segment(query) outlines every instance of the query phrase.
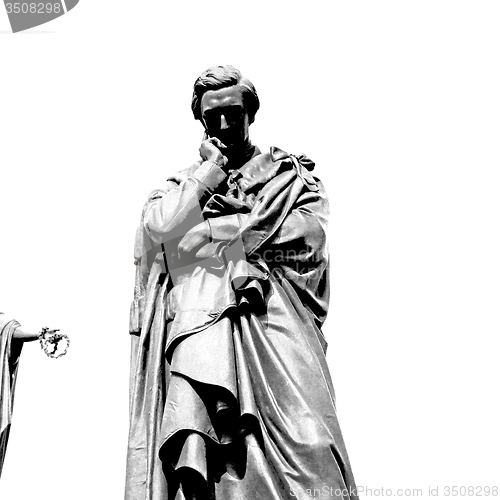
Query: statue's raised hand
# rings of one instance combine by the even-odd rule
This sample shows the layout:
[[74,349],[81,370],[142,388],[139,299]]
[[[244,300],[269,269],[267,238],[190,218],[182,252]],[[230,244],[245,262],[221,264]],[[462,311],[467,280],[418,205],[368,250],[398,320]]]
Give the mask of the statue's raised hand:
[[228,160],[227,157],[222,154],[221,150],[226,149],[226,146],[218,139],[214,137],[203,140],[199,149],[200,154],[201,158],[205,161],[209,161],[215,163],[222,168],[226,165]]

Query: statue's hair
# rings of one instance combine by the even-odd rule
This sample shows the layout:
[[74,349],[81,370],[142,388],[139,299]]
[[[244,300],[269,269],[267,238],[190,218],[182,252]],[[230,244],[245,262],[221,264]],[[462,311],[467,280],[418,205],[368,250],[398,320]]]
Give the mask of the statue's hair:
[[195,119],[202,121],[201,110],[201,101],[203,96],[207,91],[218,90],[235,85],[239,85],[242,87],[244,104],[248,113],[250,124],[254,121],[255,115],[259,108],[260,104],[255,87],[250,80],[242,76],[240,71],[229,64],[224,66],[215,66],[208,69],[199,76],[194,85],[191,106]]

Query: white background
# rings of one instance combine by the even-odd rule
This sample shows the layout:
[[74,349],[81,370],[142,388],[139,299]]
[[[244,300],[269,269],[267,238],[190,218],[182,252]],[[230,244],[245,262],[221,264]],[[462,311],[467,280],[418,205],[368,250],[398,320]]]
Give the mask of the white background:
[[323,330],[330,342],[328,358],[337,395],[339,417],[358,485],[385,489],[438,487],[442,498],[445,486],[499,486],[499,330],[500,268],[499,259],[500,5],[495,1],[222,2],[83,0],[68,15],[25,33],[11,35],[6,12],[0,8],[0,271],[0,310],[18,319],[26,328],[58,327],[71,336],[71,351],[61,360],[48,360],[36,343],[27,344],[22,353],[11,437],[0,486],[1,500],[111,500],[123,498],[128,417],[128,311],[134,284],[133,247],[134,233],[146,195],[170,174],[195,162],[203,130],[189,112],[192,83],[210,65],[232,63],[255,83],[262,105],[250,133],[262,150],[272,145],[313,158],[331,199],[331,312]]

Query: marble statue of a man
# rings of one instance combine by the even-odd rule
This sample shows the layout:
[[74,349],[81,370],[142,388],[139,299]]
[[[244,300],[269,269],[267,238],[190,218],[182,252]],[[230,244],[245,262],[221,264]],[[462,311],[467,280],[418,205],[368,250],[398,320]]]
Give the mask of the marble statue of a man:
[[315,164],[303,155],[295,156],[274,147],[264,154],[250,142],[249,130],[260,104],[253,84],[231,66],[216,66],[204,72],[195,83],[191,109],[206,131],[200,150],[200,161],[168,178],[164,187],[153,191],[144,207],[135,245],[136,283],[130,321],[132,344],[129,439],[125,499],[130,500],[182,500],[186,499],[261,500],[310,499],[315,491],[327,491],[330,498],[356,498],[355,483],[337,419],[333,386],[325,358],[327,344],[321,328],[327,314],[329,295],[327,236],[328,203],[322,182],[312,173]]

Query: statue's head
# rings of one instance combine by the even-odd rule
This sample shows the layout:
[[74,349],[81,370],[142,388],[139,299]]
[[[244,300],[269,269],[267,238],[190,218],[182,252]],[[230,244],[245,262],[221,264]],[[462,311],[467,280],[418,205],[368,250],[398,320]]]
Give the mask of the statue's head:
[[242,147],[249,142],[248,127],[254,121],[256,112],[259,108],[259,100],[254,86],[248,79],[244,78],[238,70],[230,65],[212,67],[202,73],[195,83],[193,93],[191,106],[195,119],[200,120],[209,136],[219,138],[230,150]]

